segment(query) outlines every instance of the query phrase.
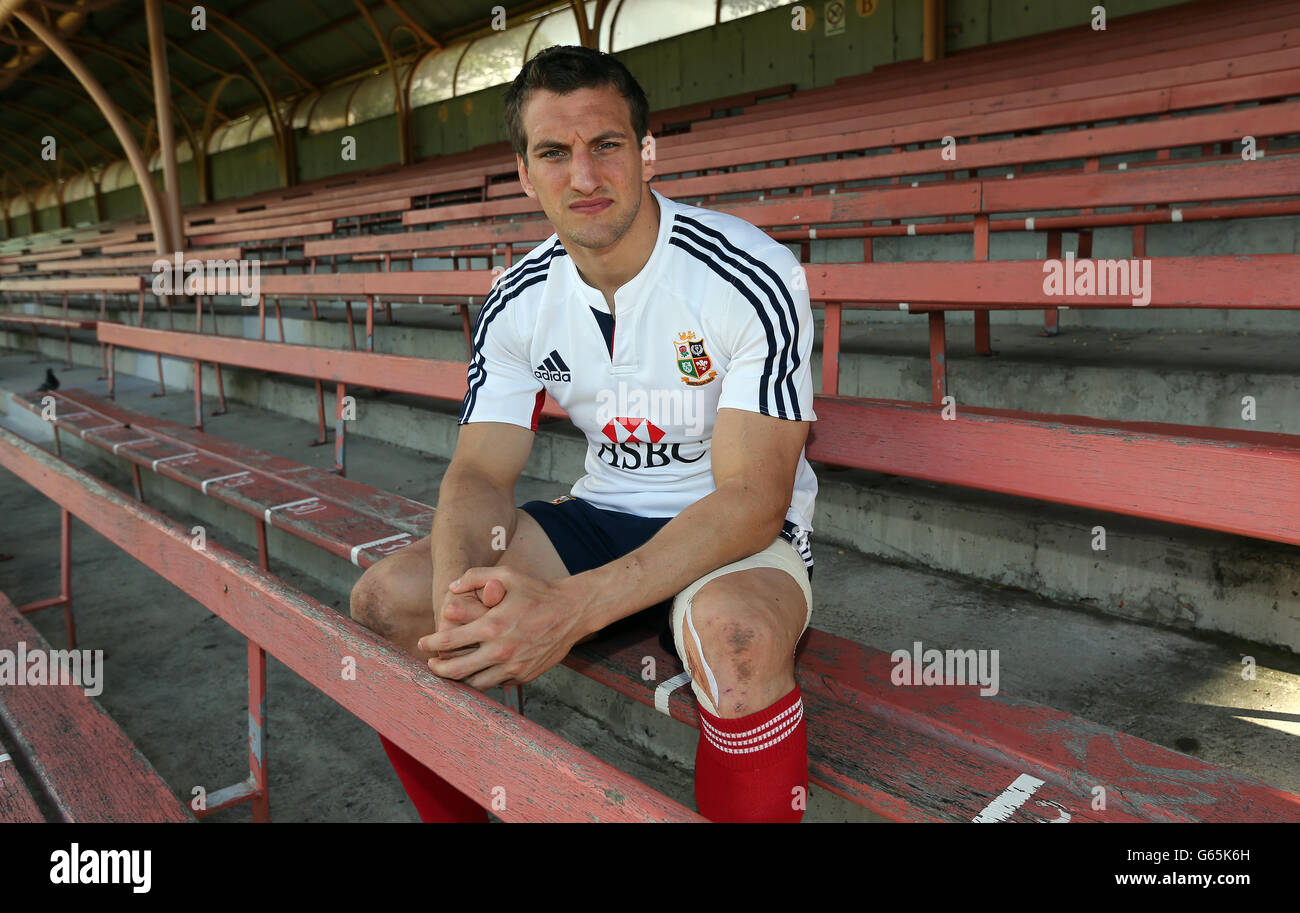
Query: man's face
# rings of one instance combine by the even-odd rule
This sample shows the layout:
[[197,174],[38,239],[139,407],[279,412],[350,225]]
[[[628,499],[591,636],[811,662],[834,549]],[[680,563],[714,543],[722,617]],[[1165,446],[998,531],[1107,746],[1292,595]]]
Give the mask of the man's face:
[[653,164],[643,162],[640,138],[634,137],[627,103],[614,87],[582,89],[563,95],[547,91],[532,91],[521,114],[528,144],[526,170],[524,160],[517,156],[519,176],[527,195],[538,200],[563,242],[597,250],[607,248],[621,238],[639,213],[645,183],[653,176]]

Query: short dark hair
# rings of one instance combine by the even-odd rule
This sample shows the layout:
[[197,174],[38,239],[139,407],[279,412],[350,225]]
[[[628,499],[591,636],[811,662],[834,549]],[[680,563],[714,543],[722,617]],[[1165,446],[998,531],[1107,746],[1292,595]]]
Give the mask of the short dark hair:
[[649,130],[649,105],[643,89],[624,65],[613,55],[580,46],[559,45],[541,50],[525,64],[505,94],[504,117],[511,147],[527,163],[527,140],[522,119],[523,106],[532,90],[544,90],[563,95],[580,89],[613,86],[627,102],[632,126],[635,132],[634,142],[639,146]]

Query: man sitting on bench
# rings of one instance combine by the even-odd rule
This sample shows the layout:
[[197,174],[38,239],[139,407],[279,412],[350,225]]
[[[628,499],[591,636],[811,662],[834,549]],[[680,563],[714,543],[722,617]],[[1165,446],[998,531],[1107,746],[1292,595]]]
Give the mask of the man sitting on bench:
[[[811,309],[799,262],[786,248],[743,219],[671,201],[648,187],[654,172],[647,99],[634,78],[614,56],[566,45],[543,50],[525,65],[506,94],[505,116],[523,187],[539,203],[557,232],[497,279],[477,321],[457,447],[441,484],[432,534],[369,568],[351,594],[352,617],[424,660],[435,674],[480,688],[531,681],[561,661],[575,644],[622,618],[648,611],[690,674],[701,717],[694,790],[701,814],[715,821],[800,821],[807,789],[806,727],[794,670],[794,650],[811,617],[809,535],[817,484],[803,451],[813,413]],[[565,497],[513,506],[513,490],[529,455],[546,393],[559,403],[587,438],[586,473]],[[483,809],[385,739],[385,747],[424,821],[486,820]]]

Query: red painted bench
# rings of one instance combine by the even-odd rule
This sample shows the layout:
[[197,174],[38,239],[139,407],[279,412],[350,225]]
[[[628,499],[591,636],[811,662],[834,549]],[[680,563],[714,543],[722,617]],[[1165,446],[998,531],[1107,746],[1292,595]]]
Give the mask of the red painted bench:
[[[0,721],[7,732],[0,754],[21,756],[39,782],[39,788],[61,822],[178,822],[194,820],[187,809],[122,731],[78,683],[35,685],[20,682],[12,684],[0,683]],[[25,788],[14,764],[0,760],[0,822],[41,820],[36,800]],[[51,647],[4,595],[0,592],[0,648],[17,652],[21,643],[28,656],[39,650],[50,658]]]
[[[6,429],[0,428],[0,464],[200,603],[249,639],[250,655],[264,647],[298,675],[506,821],[700,821],[698,815],[466,686],[433,677],[419,664],[377,636],[212,541],[196,550],[185,527],[126,497]],[[78,768],[86,769],[78,744],[63,737],[48,749],[76,754]],[[355,663],[355,678],[339,675],[347,657]],[[249,716],[264,717],[264,706],[252,704]],[[160,798],[142,818],[165,807]],[[261,752],[261,744],[253,743],[249,753]]]
[[[137,276],[102,276],[93,278],[79,277],[0,280],[0,291],[7,300],[28,300],[39,305],[43,294],[61,295],[63,318],[6,313],[0,316],[0,323],[31,326],[34,340],[39,346],[38,327],[45,326],[64,329],[65,364],[71,368],[71,345],[70,330],[75,329],[95,329],[99,323],[106,320],[107,299],[109,294],[136,295],[138,307],[138,318],[142,323],[145,297],[145,280]],[[99,294],[99,317],[95,320],[70,317],[70,295]],[[107,350],[101,350],[104,370],[101,380],[108,375]]]
[[[890,654],[813,629],[801,650],[798,672],[809,720],[811,781],[895,820],[972,820],[1023,773],[1043,781],[1034,806],[1021,809],[1015,820],[1051,821],[1062,813],[1075,820],[1300,820],[1300,797],[1049,708],[1006,696],[980,697],[977,688],[903,688],[890,684]],[[858,454],[854,465],[1067,503],[1078,503],[1253,535],[1286,529],[1287,510],[1272,499],[1300,479],[1300,443],[1281,435],[1261,435],[1253,447],[1228,435],[1218,442],[1176,434],[1177,426],[1133,426],[1124,440],[1077,416],[1039,416],[1036,421],[988,409],[947,423],[933,406],[818,399],[810,459],[843,462]],[[432,507],[108,403],[81,390],[59,394],[58,427],[131,462],[139,490],[139,468],[148,468],[237,508],[257,523],[260,561],[267,567],[265,526],[272,525],[364,567],[426,534],[432,520]],[[564,664],[681,721],[699,726],[693,703],[681,688],[660,687],[681,673],[681,665],[660,648],[656,632],[632,625],[575,649]],[[1098,505],[1084,493],[1097,490],[1093,475],[1130,462],[1142,484],[1112,489],[1110,501]],[[1191,491],[1177,473],[1160,473],[1176,451],[1183,460],[1205,456],[1207,485]],[[1072,485],[1053,479],[1037,482],[1028,465],[1042,466],[1045,452],[1057,458],[1075,454],[1061,473]],[[1233,464],[1250,489],[1223,494],[1217,461]],[[1195,513],[1210,496],[1239,505],[1224,522]],[[1102,782],[1111,794],[1106,812],[1091,810],[1091,787]],[[1291,469],[1267,473],[1285,444]],[[655,658],[656,681],[642,680],[646,655]],[[35,394],[14,401],[36,411]]]

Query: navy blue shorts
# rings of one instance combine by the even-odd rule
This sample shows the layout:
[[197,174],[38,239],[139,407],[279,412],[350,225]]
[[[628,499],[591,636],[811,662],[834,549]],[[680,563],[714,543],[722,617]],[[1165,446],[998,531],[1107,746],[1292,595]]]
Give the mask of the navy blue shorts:
[[[649,518],[598,508],[583,500],[566,495],[551,501],[533,500],[520,505],[542,528],[564,563],[571,576],[608,564],[645,544],[673,518]],[[670,628],[671,598],[636,613],[633,617],[651,621],[659,632],[661,645],[675,657],[676,651]]]
[[[645,544],[673,518],[650,518],[598,508],[583,500],[566,495],[551,501],[533,500],[520,505],[543,529],[572,576],[608,564]],[[671,630],[671,609],[673,599],[669,598],[635,614],[626,620],[641,619],[654,625],[659,634],[660,643],[670,655],[678,656]],[[787,520],[780,536],[793,543],[794,526]],[[805,558],[811,579],[812,570],[810,558]]]

